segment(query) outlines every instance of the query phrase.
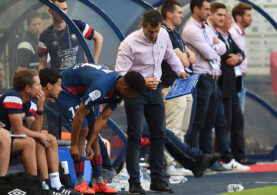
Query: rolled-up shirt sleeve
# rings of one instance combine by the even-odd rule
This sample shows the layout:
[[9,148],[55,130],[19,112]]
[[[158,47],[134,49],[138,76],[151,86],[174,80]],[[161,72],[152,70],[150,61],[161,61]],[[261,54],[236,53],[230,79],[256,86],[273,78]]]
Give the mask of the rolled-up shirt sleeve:
[[218,38],[219,44],[217,44],[215,45],[216,49],[216,51],[220,57],[222,55],[226,52],[226,47],[225,43]]
[[202,57],[207,60],[212,61],[217,59],[218,55],[216,51],[207,43],[203,35],[202,34],[201,29],[197,30],[197,32],[193,30],[188,29],[184,31],[183,30],[182,37],[183,41],[188,44],[196,50],[197,50]]
[[122,75],[125,75],[130,69],[133,64],[134,60],[134,58],[132,54],[131,49],[128,43],[129,42],[123,41],[120,45],[118,51],[116,62],[115,69],[117,71]]

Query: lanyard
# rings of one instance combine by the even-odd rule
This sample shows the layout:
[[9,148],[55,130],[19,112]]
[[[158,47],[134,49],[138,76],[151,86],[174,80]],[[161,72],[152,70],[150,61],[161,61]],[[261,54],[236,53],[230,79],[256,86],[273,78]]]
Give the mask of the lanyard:
[[202,27],[202,31],[205,39],[208,44],[209,44],[209,39],[207,34],[204,27],[203,29]]
[[176,40],[178,41],[179,45],[180,47],[181,45],[181,50],[184,54],[185,52],[185,47],[182,40],[179,40],[181,39],[177,37],[175,33],[175,31],[173,31],[173,34]]
[[169,28],[167,24],[163,23],[162,26],[163,27],[168,31],[168,32],[173,33],[175,39],[177,40],[179,47],[181,47],[181,50],[184,54],[185,52],[185,46],[183,42],[180,38],[181,37],[177,36],[175,31],[173,29],[173,31]]
[[[219,69],[219,67],[215,60],[211,61],[209,61],[209,63],[213,70],[214,71]],[[211,44],[209,43],[209,39],[207,33],[208,32],[206,32],[204,27],[202,27],[202,31],[205,39],[208,44]],[[215,74],[215,72],[212,73]]]

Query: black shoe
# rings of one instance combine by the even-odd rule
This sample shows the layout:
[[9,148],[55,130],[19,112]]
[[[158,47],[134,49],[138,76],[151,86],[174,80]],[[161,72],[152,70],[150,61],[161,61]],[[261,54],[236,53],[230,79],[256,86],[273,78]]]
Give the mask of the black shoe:
[[65,188],[65,186],[62,186],[57,192],[61,194],[62,195],[81,195],[83,194],[79,192],[75,192],[72,190]]
[[242,159],[238,160],[235,160],[241,164],[246,165],[253,165],[257,163],[258,162],[253,160],[247,159]]
[[140,183],[130,183],[129,186],[129,192],[127,193],[132,194],[145,194],[146,193],[144,189],[142,188]]
[[150,190],[154,192],[167,193],[174,193],[173,189],[169,187],[168,188],[168,183],[164,181],[156,182],[151,181]]
[[213,164],[218,160],[220,159],[220,155],[219,153],[215,153],[213,154],[203,154],[202,158],[193,165],[191,169],[195,177],[202,177],[206,168],[207,168],[212,164]]
[[63,195],[60,193],[55,189],[49,189],[45,191],[46,193],[44,194],[49,195]]

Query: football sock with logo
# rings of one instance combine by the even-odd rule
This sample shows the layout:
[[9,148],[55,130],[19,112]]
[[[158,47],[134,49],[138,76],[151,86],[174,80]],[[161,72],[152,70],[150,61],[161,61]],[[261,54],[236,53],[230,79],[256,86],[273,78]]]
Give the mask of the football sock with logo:
[[98,183],[99,183],[103,182],[102,175],[102,156],[100,155],[94,155],[93,159],[90,161],[93,172],[92,175],[93,180],[95,184]]
[[82,157],[78,160],[74,161],[74,167],[76,175],[77,180],[76,183],[78,185],[84,182],[84,175],[85,161],[85,157]]

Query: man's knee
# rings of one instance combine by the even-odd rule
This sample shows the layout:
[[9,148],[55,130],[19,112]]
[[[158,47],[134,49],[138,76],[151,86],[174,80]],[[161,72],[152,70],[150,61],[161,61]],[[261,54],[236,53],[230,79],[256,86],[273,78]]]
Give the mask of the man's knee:
[[11,141],[11,137],[9,133],[4,131],[1,133],[0,146],[2,148],[6,146],[10,147]]
[[23,143],[21,144],[20,144],[22,148],[21,147],[22,151],[26,151],[35,152],[36,148],[36,144],[34,139],[29,137],[26,138],[22,139],[18,139],[14,141],[16,142],[17,141]]
[[50,134],[45,135],[47,136],[48,142],[48,146],[51,147],[58,147],[58,145],[56,137]]

